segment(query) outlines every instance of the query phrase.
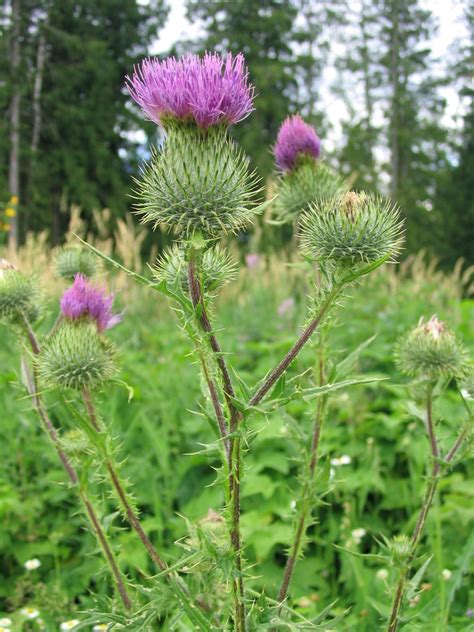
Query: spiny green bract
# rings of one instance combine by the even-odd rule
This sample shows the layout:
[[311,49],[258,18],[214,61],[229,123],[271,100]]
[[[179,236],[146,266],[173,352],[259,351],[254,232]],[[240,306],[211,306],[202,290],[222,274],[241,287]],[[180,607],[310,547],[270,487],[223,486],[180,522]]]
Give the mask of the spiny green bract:
[[151,164],[144,170],[142,180],[139,184],[137,212],[143,215],[142,222],[152,222],[154,228],[163,225],[187,236],[199,231],[208,236],[214,236],[221,232],[236,232],[251,220],[256,210],[254,198],[257,188],[257,179],[254,173],[249,173],[249,160],[228,136],[225,129],[221,127],[201,130],[194,126],[181,124],[170,128],[162,150],[154,153]]
[[73,280],[76,274],[80,274],[86,277],[91,278],[95,275],[97,267],[95,255],[88,250],[79,246],[68,246],[59,250],[54,257],[54,266],[57,274],[62,277],[69,280]]
[[468,371],[468,359],[467,354],[463,346],[449,329],[434,316],[426,323],[422,318],[417,326],[398,341],[395,352],[396,364],[400,370],[410,376],[427,379],[436,380],[441,377],[452,378],[461,378],[466,376]]
[[311,205],[308,211],[301,217],[301,247],[304,253],[315,260],[324,261],[331,261],[344,268],[352,268],[373,263],[386,256],[393,257],[400,251],[402,237],[402,224],[398,210],[388,202],[377,195],[362,193],[349,192],[327,200],[321,200]]
[[38,316],[40,312],[40,300],[41,294],[37,279],[33,276],[28,276],[13,268],[7,269],[0,269],[0,320],[11,323],[20,323],[24,315],[30,321],[34,321]]
[[112,377],[116,371],[115,358],[116,354],[114,345],[105,336],[98,334],[95,323],[79,321],[75,323],[64,322],[60,327],[44,345],[37,359],[37,365],[40,381],[45,386],[51,388],[57,387],[81,390],[85,388],[94,388]]
[[278,196],[273,206],[274,221],[284,223],[295,221],[307,208],[308,204],[336,196],[345,192],[348,188],[344,179],[337,175],[324,163],[311,158],[303,157],[294,169],[280,176],[277,183],[277,190]]
[[[236,277],[237,273],[237,266],[230,255],[218,245],[210,248],[204,252],[198,261],[197,269],[203,289],[207,293],[216,291]],[[174,292],[178,287],[187,294],[189,293],[188,272],[184,248],[176,244],[167,251],[157,263],[154,274],[159,281],[165,281],[168,289]]]

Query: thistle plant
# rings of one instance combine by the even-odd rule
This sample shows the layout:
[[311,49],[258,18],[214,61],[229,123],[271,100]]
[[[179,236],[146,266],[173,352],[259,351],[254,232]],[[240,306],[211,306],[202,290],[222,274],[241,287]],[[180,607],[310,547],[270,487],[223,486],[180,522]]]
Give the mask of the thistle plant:
[[[410,389],[416,404],[415,410],[419,410],[418,414],[425,428],[430,450],[430,469],[427,475],[427,484],[420,511],[410,538],[403,535],[396,536],[394,540],[395,551],[397,551],[398,582],[394,591],[392,605],[388,623],[387,632],[396,632],[401,622],[404,599],[412,568],[439,482],[445,471],[453,466],[462,446],[472,429],[472,412],[467,407],[467,418],[461,427],[453,444],[448,450],[443,450],[438,433],[434,407],[437,399],[451,382],[455,382],[460,390],[472,374],[466,351],[461,343],[442,321],[433,315],[427,322],[422,318],[415,328],[399,340],[396,351],[397,365],[402,372],[415,379]],[[464,399],[461,390],[459,395]]]
[[[221,239],[246,227],[265,206],[257,203],[258,183],[244,154],[231,137],[231,126],[244,120],[253,110],[254,93],[243,56],[206,54],[202,57],[187,55],[179,59],[142,61],[127,82],[131,96],[148,117],[163,129],[164,145],[154,151],[137,184],[135,212],[153,229],[163,227],[174,232],[178,241],[161,255],[148,278],[130,270],[93,248],[67,248],[56,255],[55,270],[72,284],[61,297],[59,316],[52,330],[38,338],[32,326],[42,308],[36,281],[4,263],[0,269],[0,316],[9,326],[25,333],[32,349],[28,386],[36,410],[82,502],[108,562],[126,612],[119,624],[135,629],[148,629],[159,622],[172,629],[178,617],[183,630],[334,629],[339,619],[326,620],[326,613],[307,621],[291,604],[292,581],[317,501],[322,434],[331,393],[376,379],[352,375],[362,345],[337,362],[328,343],[332,320],[365,277],[384,264],[395,262],[402,246],[403,229],[398,208],[379,195],[349,191],[347,184],[320,161],[320,141],[315,131],[297,115],[284,121],[274,148],[278,174],[277,218],[297,224],[299,251],[310,279],[318,268],[318,283],[310,283],[306,318],[297,337],[280,360],[253,388],[237,375],[221,345],[214,319],[219,291],[236,277],[237,267]],[[177,543],[185,555],[169,563],[146,533],[121,469],[109,419],[101,419],[97,403],[119,374],[119,353],[108,332],[123,318],[113,310],[114,296],[90,280],[96,269],[92,253],[141,284],[166,296],[191,344],[199,369],[204,400],[200,412],[213,428],[216,439],[205,446],[203,452],[221,460],[215,483],[223,486],[224,506],[193,525],[187,521],[189,536]],[[255,436],[254,416],[282,408],[297,398],[307,403],[313,417],[309,432],[300,432],[303,458],[293,532],[278,592],[272,595],[254,593],[248,576],[259,571],[248,567],[241,530],[241,488],[245,481],[244,461]],[[397,630],[405,590],[436,487],[443,470],[452,465],[470,428],[467,423],[443,458],[436,432],[433,403],[449,382],[455,379],[464,392],[472,388],[463,347],[441,322],[434,318],[420,325],[398,344],[397,357],[401,369],[414,379],[413,396],[426,407],[423,416],[431,450],[432,464],[425,500],[412,538],[400,535],[390,541],[391,561],[400,571],[388,631]],[[112,489],[117,504],[154,564],[157,577],[143,577],[143,592],[131,586],[120,570],[88,495],[88,477]],[[53,390],[71,416],[72,430],[59,433],[51,423],[42,395]],[[306,370],[290,379],[285,375],[304,348],[315,343],[313,376]]]
[[311,203],[316,203],[333,197],[347,190],[347,185],[343,179],[331,170],[320,158],[321,142],[314,128],[304,121],[299,114],[286,118],[279,131],[275,145],[273,149],[278,176],[277,181],[277,198],[274,204],[274,223],[295,222]]

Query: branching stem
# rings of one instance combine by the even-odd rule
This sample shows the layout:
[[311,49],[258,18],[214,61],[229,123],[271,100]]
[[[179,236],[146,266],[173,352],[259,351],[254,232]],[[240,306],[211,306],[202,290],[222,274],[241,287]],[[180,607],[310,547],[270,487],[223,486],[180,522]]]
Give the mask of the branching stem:
[[[388,623],[387,632],[396,632],[398,628],[401,610],[410,572],[416,553],[437,488],[442,475],[439,449],[434,427],[432,404],[432,389],[427,392],[426,411],[426,426],[430,445],[432,464],[431,474],[417,521],[411,537],[411,546],[410,553],[403,568],[401,569]],[[450,464],[459,450],[469,430],[466,425],[460,433],[444,459],[444,464]]]
[[[128,611],[133,607],[126,588],[126,582],[119,568],[112,550],[98,518],[94,508],[85,491],[78,486],[79,478],[77,473],[69,458],[62,448],[59,439],[56,429],[48,415],[41,396],[38,391],[37,384],[38,380],[35,368],[30,373],[30,367],[24,365],[28,391],[32,397],[34,406],[45,430],[54,447],[72,485],[78,488],[78,494],[91,524],[92,528],[101,547],[115,581],[117,590],[124,606]],[[23,314],[23,323],[33,354],[37,355],[41,350],[37,339],[26,316]]]
[[[236,575],[233,582],[234,608],[234,624],[235,632],[245,632],[247,628],[246,619],[245,594],[243,575],[243,560],[240,530],[241,441],[241,439],[237,431],[242,417],[234,404],[235,394],[228,369],[216,336],[213,331],[207,312],[199,278],[196,272],[196,263],[194,254],[191,250],[188,262],[188,285],[193,306],[198,313],[197,320],[202,331],[206,336],[208,340],[222,378],[224,396],[229,413],[230,420],[229,427],[230,440],[228,444],[228,452],[230,507],[231,520],[230,535],[231,543],[234,554]],[[211,388],[213,384],[208,382],[211,398],[214,400]]]

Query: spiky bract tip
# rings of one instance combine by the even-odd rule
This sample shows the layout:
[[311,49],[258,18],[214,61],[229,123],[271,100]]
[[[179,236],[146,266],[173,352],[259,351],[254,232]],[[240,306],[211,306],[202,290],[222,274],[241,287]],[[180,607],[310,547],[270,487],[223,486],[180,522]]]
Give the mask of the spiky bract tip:
[[436,380],[441,377],[450,378],[462,378],[467,375],[469,366],[467,353],[452,331],[434,316],[427,321],[422,318],[416,327],[398,341],[395,352],[396,364],[400,370],[410,376],[423,379]]
[[310,206],[301,219],[301,248],[306,255],[314,260],[331,262],[343,270],[355,270],[365,267],[386,257],[393,259],[400,251],[402,240],[402,224],[398,209],[378,195],[362,193],[349,192],[327,200],[320,200]]
[[277,187],[278,196],[273,206],[274,219],[278,222],[285,223],[293,222],[306,210],[310,204],[325,200],[346,192],[348,188],[346,181],[339,176],[322,161],[316,161],[302,155],[294,169],[283,174],[278,178]]
[[97,268],[97,263],[95,255],[90,251],[80,246],[67,246],[56,251],[53,261],[54,267],[57,275],[72,281],[78,273],[86,278],[91,278],[96,274]]
[[38,372],[41,384],[48,388],[70,388],[80,391],[86,388],[96,388],[113,377],[116,371],[116,352],[114,344],[104,336],[98,333],[95,324],[87,321],[70,322],[66,321],[43,346],[37,360]]
[[15,323],[21,323],[25,316],[29,321],[33,321],[37,319],[41,310],[41,291],[37,280],[35,276],[25,275],[12,266],[5,265],[0,267],[0,320],[10,324]]
[[[202,287],[206,295],[217,291],[236,277],[238,268],[235,262],[229,253],[222,249],[219,245],[215,245],[203,252],[199,257],[199,263],[197,270]],[[164,281],[170,291],[179,290],[189,295],[188,270],[185,248],[175,244],[158,260],[153,273],[159,282]]]
[[250,222],[256,211],[255,195],[258,188],[258,180],[255,173],[249,173],[249,160],[230,138],[222,126],[203,131],[191,124],[186,127],[181,124],[172,126],[161,151],[154,154],[151,164],[144,170],[142,179],[139,184],[137,210],[142,216],[142,221],[152,223],[154,228],[162,225],[186,237],[198,232],[213,238],[222,231],[226,233],[236,232]]

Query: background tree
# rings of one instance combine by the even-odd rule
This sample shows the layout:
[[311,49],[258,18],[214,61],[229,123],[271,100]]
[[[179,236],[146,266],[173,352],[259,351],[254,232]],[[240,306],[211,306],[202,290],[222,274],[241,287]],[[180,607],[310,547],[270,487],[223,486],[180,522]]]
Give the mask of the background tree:
[[[148,47],[165,21],[166,13],[164,0],[153,0],[145,5],[133,0],[26,0],[21,6],[20,42],[22,54],[18,79],[21,89],[19,188],[21,209],[24,228],[37,230],[46,226],[52,230],[53,240],[58,242],[68,220],[67,211],[71,204],[79,204],[86,214],[97,208],[110,207],[115,213],[123,213],[129,205],[129,165],[136,163],[136,151],[127,133],[134,127],[135,113],[128,105],[128,97],[123,89],[124,78],[136,60],[146,55]],[[5,20],[2,37],[14,42],[14,20]],[[1,187],[6,192],[7,186],[5,181]],[[11,93],[11,85],[4,88]],[[3,96],[1,104],[8,100]],[[4,15],[8,13],[4,4]]]

